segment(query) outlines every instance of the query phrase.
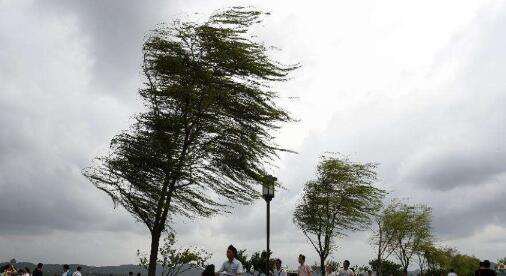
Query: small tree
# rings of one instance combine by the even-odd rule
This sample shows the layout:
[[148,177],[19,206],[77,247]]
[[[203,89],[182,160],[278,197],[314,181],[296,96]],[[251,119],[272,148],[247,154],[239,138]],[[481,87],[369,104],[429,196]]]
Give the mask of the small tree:
[[349,231],[355,231],[364,229],[370,224],[371,218],[381,207],[381,201],[384,195],[384,191],[373,186],[374,181],[376,181],[376,165],[372,163],[361,164],[352,162],[347,159],[334,156],[322,156],[317,167],[316,179],[306,182],[303,195],[295,209],[293,217],[294,222],[307,238],[320,256],[320,266],[321,274],[325,275],[325,260],[336,247],[336,238],[344,235]]
[[245,249],[241,250],[238,250],[237,254],[236,259],[240,261],[244,268],[249,272],[252,267],[251,260],[248,260],[248,256]]
[[226,212],[231,204],[248,204],[260,196],[256,185],[262,182],[267,172],[269,164],[283,149],[274,143],[274,132],[285,122],[292,121],[291,116],[276,104],[278,93],[272,89],[272,83],[288,80],[288,75],[297,66],[285,66],[269,57],[268,48],[249,31],[252,26],[261,22],[264,13],[250,8],[235,7],[214,14],[203,23],[177,21],[170,25],[160,25],[149,34],[143,46],[143,69],[145,85],[138,91],[146,109],[134,118],[134,123],[130,129],[119,134],[112,139],[109,153],[96,159],[93,165],[83,170],[84,175],[99,189],[108,194],[114,203],[122,206],[149,229],[151,237],[148,276],[155,276],[160,236],[169,225],[171,214],[191,218],[202,216],[206,217],[221,212]]
[[422,250],[422,246],[428,243],[431,243],[432,238],[431,229],[431,209],[424,205],[410,205],[403,203],[399,203],[391,213],[390,211],[388,220],[392,222],[387,225],[392,228],[385,230],[394,234],[393,250],[403,269],[407,274],[407,270],[412,260],[412,258]]
[[474,275],[474,271],[478,269],[479,267],[480,260],[474,256],[471,256],[459,253],[455,251],[454,251],[450,257],[450,264],[448,268],[447,266],[447,269],[452,268],[455,270],[458,275]]
[[[159,251],[159,257],[157,263],[162,269],[162,276],[176,276],[190,269],[203,268],[205,267],[207,261],[211,258],[211,254],[204,250],[194,247],[193,248],[179,249],[174,248],[175,242],[175,234],[171,232],[165,237],[164,242]],[[148,257],[138,249],[137,253],[140,262],[140,266],[148,270],[149,262]]]
[[[395,263],[391,261],[385,259],[381,261],[382,269],[384,275],[399,275],[401,271],[401,265]],[[369,261],[369,264],[374,271],[378,271],[379,263],[377,259]]]
[[381,210],[374,218],[374,222],[372,231],[372,235],[370,240],[372,245],[374,245],[377,249],[377,265],[375,269],[378,275],[381,276],[383,275],[382,264],[384,259],[388,259],[393,252],[396,248],[397,244],[395,240],[395,226],[391,224],[395,222],[392,219],[392,213],[400,203],[396,200],[392,200],[390,204]]

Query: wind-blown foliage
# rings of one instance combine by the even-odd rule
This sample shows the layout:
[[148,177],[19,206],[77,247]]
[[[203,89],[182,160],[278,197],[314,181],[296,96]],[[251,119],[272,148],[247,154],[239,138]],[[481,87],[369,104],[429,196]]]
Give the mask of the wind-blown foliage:
[[306,182],[302,199],[297,205],[294,212],[293,221],[303,232],[320,256],[320,269],[323,274],[325,261],[336,246],[336,238],[344,235],[350,231],[362,230],[368,227],[374,214],[381,208],[384,191],[373,186],[376,179],[376,165],[372,163],[361,164],[352,162],[345,158],[340,158],[333,156],[322,156],[316,170],[316,179]]
[[393,240],[390,244],[395,255],[399,261],[404,271],[406,272],[414,256],[422,251],[424,245],[431,244],[432,240],[431,225],[431,218],[432,214],[430,208],[424,205],[411,205],[404,203],[399,203],[393,207],[395,207],[384,219],[390,222],[385,226],[390,227],[384,230],[394,236]]
[[[157,263],[162,269],[162,276],[175,276],[191,269],[197,269],[195,268],[203,269],[212,255],[204,250],[194,247],[193,248],[177,249],[174,247],[175,243],[175,234],[171,232],[167,234],[164,240],[164,244],[161,246]],[[138,250],[137,254],[140,262],[140,266],[144,268],[148,268],[149,260],[146,255]]]
[[392,215],[400,203],[398,200],[393,200],[379,212],[375,216],[373,220],[374,222],[372,230],[372,235],[370,240],[371,244],[375,246],[377,250],[377,255],[376,266],[375,270],[379,276],[383,276],[383,264],[385,260],[387,260],[396,248],[397,244],[395,237],[396,228],[394,224],[395,222]]
[[288,80],[288,74],[298,66],[285,66],[270,58],[266,46],[255,40],[249,30],[251,26],[260,22],[264,13],[248,8],[235,7],[227,10],[218,12],[203,23],[177,21],[170,25],[160,25],[148,35],[143,47],[145,84],[139,92],[146,110],[136,116],[133,126],[112,139],[109,154],[97,158],[95,163],[83,172],[94,185],[108,194],[116,204],[120,204],[136,218],[146,224],[152,235],[149,275],[154,276],[158,246],[161,233],[167,228],[169,214],[177,214],[187,217],[208,216],[224,211],[232,203],[247,204],[259,197],[256,185],[264,180],[269,162],[276,158],[278,152],[284,150],[273,142],[273,133],[282,123],[292,121],[291,116],[276,104],[277,93],[271,89],[271,83]]

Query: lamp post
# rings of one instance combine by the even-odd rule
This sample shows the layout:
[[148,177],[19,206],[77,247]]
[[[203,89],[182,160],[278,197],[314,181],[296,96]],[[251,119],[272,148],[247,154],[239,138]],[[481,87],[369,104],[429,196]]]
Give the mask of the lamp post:
[[270,175],[266,175],[264,180],[262,192],[262,195],[265,201],[267,206],[266,211],[267,222],[266,225],[266,234],[267,232],[266,241],[266,272],[268,276],[269,270],[270,248],[270,202],[274,197],[274,186],[277,179],[277,178]]

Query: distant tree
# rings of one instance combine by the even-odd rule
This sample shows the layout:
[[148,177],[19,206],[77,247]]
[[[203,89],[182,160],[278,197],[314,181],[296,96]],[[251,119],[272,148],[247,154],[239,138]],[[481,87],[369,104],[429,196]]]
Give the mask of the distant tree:
[[294,211],[293,220],[296,226],[303,232],[317,252],[320,258],[320,271],[323,276],[325,272],[325,260],[336,247],[336,238],[344,235],[350,231],[363,230],[369,226],[373,215],[381,208],[384,191],[373,186],[376,179],[376,165],[372,163],[361,164],[352,162],[344,157],[333,156],[322,156],[316,170],[316,179],[306,182],[303,194]]
[[[166,235],[164,242],[160,249],[157,264],[162,267],[162,276],[176,276],[188,270],[197,268],[202,269],[206,266],[206,262],[211,258],[211,254],[204,250],[195,247],[191,248],[179,249],[174,248],[175,242],[175,234],[171,232]],[[147,269],[149,265],[149,260],[147,256],[138,249],[137,253],[140,262],[140,266]]]
[[428,242],[421,245],[417,253],[417,261],[420,268],[421,274],[423,274],[425,268],[427,273],[439,274],[444,271],[450,269],[449,266],[452,256],[454,255],[455,249],[449,248],[442,248],[433,244],[432,242]]
[[[389,260],[384,259],[383,261],[382,259],[382,270],[384,275],[400,275],[401,273],[401,265],[393,262]],[[379,263],[377,259],[376,259],[369,261],[369,265],[370,265],[372,270],[374,271],[378,271]]]
[[449,266],[445,269],[448,269],[453,268],[459,276],[460,275],[465,276],[470,275],[468,276],[474,275],[474,271],[478,269],[480,260],[474,256],[471,256],[459,253],[455,251],[454,251],[452,256],[451,254],[451,260]]
[[290,115],[276,104],[278,95],[272,88],[272,83],[288,80],[288,74],[298,66],[285,66],[269,57],[268,47],[258,41],[250,31],[252,26],[261,22],[264,13],[248,8],[235,7],[214,14],[206,21],[202,23],[176,21],[171,25],[160,25],[149,34],[143,46],[143,69],[145,84],[139,93],[146,110],[137,115],[130,129],[119,134],[112,139],[109,153],[96,159],[92,166],[83,170],[84,175],[99,189],[108,194],[115,204],[121,205],[137,219],[146,225],[151,235],[148,275],[155,276],[160,237],[169,224],[171,215],[180,215],[184,217],[210,216],[219,212],[225,212],[231,203],[248,204],[260,196],[256,186],[265,179],[269,163],[283,149],[274,143],[273,131],[277,130],[282,123],[293,121]]
[[387,225],[393,228],[385,230],[394,234],[393,250],[402,267],[404,272],[406,272],[414,256],[419,253],[423,245],[430,243],[432,239],[431,228],[431,209],[424,205],[410,205],[405,203],[401,203],[394,207],[396,208],[389,214],[391,223]]
[[393,219],[392,212],[394,212],[400,203],[398,200],[393,200],[379,212],[375,216],[373,220],[372,235],[370,241],[372,245],[376,247],[377,256],[378,264],[375,270],[379,276],[383,276],[382,265],[382,261],[389,258],[396,248],[397,244],[395,237],[395,225],[391,225],[395,222]]
[[498,258],[497,263],[501,264],[506,265],[506,257],[501,258],[503,259],[499,259]]

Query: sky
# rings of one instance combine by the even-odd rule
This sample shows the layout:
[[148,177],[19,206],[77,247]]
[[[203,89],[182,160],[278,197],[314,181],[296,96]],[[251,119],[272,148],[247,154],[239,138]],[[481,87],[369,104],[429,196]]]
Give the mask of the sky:
[[[117,207],[82,176],[81,171],[94,157],[107,150],[110,139],[130,124],[132,115],[142,110],[137,91],[141,84],[141,49],[145,34],[157,24],[177,19],[203,19],[217,9],[238,5],[250,5],[272,12],[257,31],[260,39],[281,49],[272,55],[279,60],[302,65],[289,82],[279,86],[280,102],[300,121],[286,125],[278,134],[277,142],[293,150],[298,154],[283,154],[276,164],[276,175],[286,189],[278,191],[271,205],[271,248],[289,267],[294,267],[299,253],[305,254],[311,264],[317,260],[316,252],[292,223],[292,213],[305,181],[312,178],[319,156],[327,152],[340,152],[359,162],[378,162],[379,186],[410,203],[425,203],[433,208],[433,227],[438,243],[482,259],[498,260],[506,251],[506,83],[506,2],[489,0],[407,1],[342,0],[338,1],[237,1],[219,0],[156,1],[0,0],[0,261],[13,258],[35,262],[110,265],[137,263],[136,251],[149,246],[149,232],[126,212]],[[230,215],[191,220],[178,218],[174,226],[180,247],[196,245],[213,253],[212,262],[218,264],[224,260],[226,247],[231,243],[250,252],[265,248],[265,203],[260,200],[248,206],[236,206]],[[337,260],[349,259],[354,264],[366,264],[375,254],[369,243],[369,231],[348,234],[339,241],[339,248],[330,258]]]

